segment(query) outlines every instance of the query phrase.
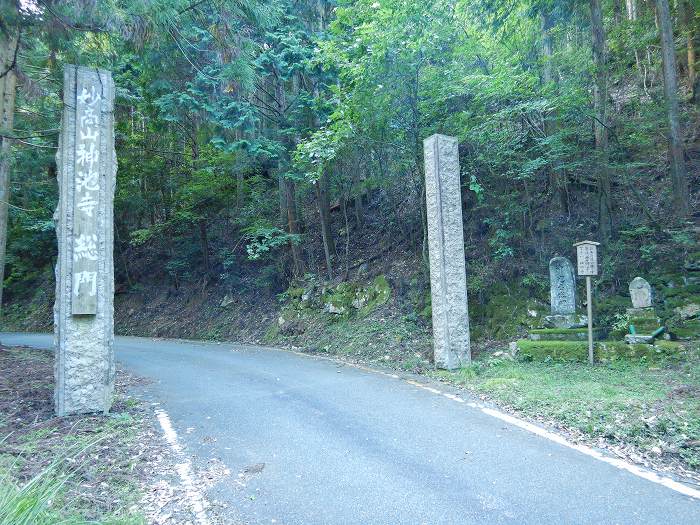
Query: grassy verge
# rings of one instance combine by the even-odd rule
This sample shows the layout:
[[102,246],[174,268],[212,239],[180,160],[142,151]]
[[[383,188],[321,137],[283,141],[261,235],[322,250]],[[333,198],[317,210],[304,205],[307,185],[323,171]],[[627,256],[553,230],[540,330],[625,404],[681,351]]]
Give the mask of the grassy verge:
[[650,365],[640,361],[622,361],[592,366],[582,363],[527,362],[494,357],[484,354],[469,367],[452,372],[435,371],[430,374],[443,381],[461,386],[498,403],[507,409],[573,433],[582,438],[590,439],[638,462],[659,468],[671,468],[691,478],[700,479],[700,350],[696,344],[687,354],[685,360]]
[[123,395],[124,383],[118,385],[120,392],[110,416],[53,417],[53,357],[51,353],[20,348],[1,348],[0,356],[0,525],[71,523],[75,524],[90,523],[132,525],[146,523],[145,517],[139,513],[142,446],[139,437],[144,428],[143,414],[136,401],[128,399]]

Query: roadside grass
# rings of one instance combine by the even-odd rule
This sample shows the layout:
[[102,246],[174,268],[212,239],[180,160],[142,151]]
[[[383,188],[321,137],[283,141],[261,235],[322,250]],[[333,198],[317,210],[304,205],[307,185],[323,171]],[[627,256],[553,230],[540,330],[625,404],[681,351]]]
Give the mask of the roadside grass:
[[143,426],[143,414],[136,401],[120,394],[115,401],[113,414],[108,416],[91,415],[62,418],[53,417],[52,385],[53,357],[51,353],[23,348],[0,348],[0,411],[4,416],[0,423],[0,525],[47,524],[143,525],[146,521],[138,506],[141,496],[139,463],[142,450],[138,439]]
[[416,320],[410,316],[400,314],[387,307],[383,306],[365,315],[334,319],[325,313],[312,310],[301,311],[299,315],[305,327],[304,333],[289,336],[281,335],[275,323],[272,330],[268,331],[265,341],[270,344],[279,344],[299,346],[309,353],[319,353],[388,366],[418,373],[430,368],[429,357],[432,347],[431,335],[426,329],[419,326]]
[[581,363],[536,362],[498,358],[483,353],[471,366],[453,372],[433,370],[430,375],[442,381],[458,385],[493,400],[508,409],[542,422],[577,432],[585,436],[601,439],[608,444],[622,447],[633,446],[652,463],[659,459],[672,463],[697,479],[700,472],[700,349],[696,346],[690,349],[685,360],[650,364],[643,361],[622,361],[592,366]]

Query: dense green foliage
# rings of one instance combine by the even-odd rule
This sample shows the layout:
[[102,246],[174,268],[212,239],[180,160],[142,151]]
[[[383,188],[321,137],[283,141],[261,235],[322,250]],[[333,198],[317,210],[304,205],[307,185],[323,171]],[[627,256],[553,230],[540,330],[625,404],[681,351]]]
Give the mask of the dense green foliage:
[[[615,290],[628,272],[665,261],[672,267],[693,244],[685,218],[674,215],[666,135],[667,124],[655,3],[644,0],[625,2],[602,2],[606,45],[605,108],[608,143],[602,153],[594,139],[596,115],[592,95],[596,71],[591,52],[591,14],[588,3],[565,0],[338,0],[275,1],[241,0],[106,0],[73,2],[3,2],[3,32],[21,31],[17,68],[19,81],[14,144],[6,287],[14,295],[40,277],[56,256],[52,217],[56,202],[54,155],[60,118],[62,67],[68,62],[111,69],[117,86],[117,149],[119,164],[116,204],[117,276],[123,290],[155,279],[177,287],[186,282],[281,291],[296,274],[344,278],[355,262],[384,250],[399,249],[426,257],[421,140],[435,132],[458,136],[460,147],[470,288],[480,290],[506,278],[539,289],[550,255],[569,252],[571,243],[588,235],[599,237],[600,172],[610,174],[613,230],[606,249],[601,286]],[[697,24],[694,2],[680,1],[671,6],[676,36],[681,117],[692,211],[698,201],[698,111],[693,94],[694,64],[688,62]]]

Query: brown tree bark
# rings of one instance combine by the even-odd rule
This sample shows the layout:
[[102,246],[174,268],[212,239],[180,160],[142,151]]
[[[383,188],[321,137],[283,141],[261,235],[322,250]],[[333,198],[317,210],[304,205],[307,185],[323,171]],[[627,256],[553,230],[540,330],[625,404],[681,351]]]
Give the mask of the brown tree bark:
[[596,171],[599,233],[602,241],[608,240],[613,234],[610,173],[608,162],[607,92],[608,77],[606,39],[600,0],[590,0],[592,47],[594,69],[593,101],[594,111],[594,132],[596,156]]
[[[542,48],[543,61],[542,70],[542,81],[544,86],[556,81],[554,77],[552,60],[553,56],[553,45],[551,32],[552,26],[551,17],[548,12],[544,11],[541,14],[541,26]],[[552,193],[562,213],[567,214],[569,210],[568,205],[567,185],[566,174],[556,168],[552,167],[549,171],[549,180]],[[552,118],[544,117],[544,130],[546,135],[550,136],[557,131],[556,114]]]
[[[295,183],[283,175],[287,164],[287,159],[280,155],[277,168],[280,197],[280,210],[284,225],[285,225],[289,234],[297,235],[299,234],[297,217]],[[284,82],[279,71],[274,71],[276,80],[275,87],[275,95],[278,112],[279,123],[278,130],[280,135],[279,140],[285,145],[285,149],[290,150],[293,146],[288,138],[281,133],[284,128],[285,114],[287,107],[286,95]],[[304,267],[300,251],[298,245],[290,240],[289,247],[293,262],[293,272],[296,277],[300,275],[304,272]]]
[[330,208],[327,189],[328,180],[324,170],[321,176],[314,186],[319,211],[321,231],[327,270],[329,279],[333,279],[333,274],[332,257],[335,252],[335,245],[331,230],[330,219]]
[[[329,191],[330,184],[327,169],[321,169],[319,179],[315,185],[315,193],[319,210],[321,233],[328,275],[332,280],[333,274],[332,256],[337,253],[331,226],[331,217]],[[326,15],[326,4],[325,0],[316,0],[315,7],[317,21],[316,19],[315,29],[319,32],[325,31],[327,26]],[[317,81],[314,85],[313,89],[314,99],[320,101],[320,89]],[[318,113],[314,113],[313,124],[316,129],[320,129],[321,125],[318,117]]]
[[666,101],[669,126],[669,157],[673,198],[673,210],[677,218],[685,218],[689,212],[689,201],[687,176],[684,158],[683,143],[681,137],[676,62],[672,23],[668,0],[656,0],[657,14],[661,41],[664,84],[664,90]]
[[[239,163],[238,169],[236,173],[236,207],[239,211],[243,206],[244,176],[244,172]],[[240,128],[235,128],[234,133],[234,140],[240,141],[243,136]]]
[[689,93],[691,101],[695,98],[695,89],[696,73],[695,64],[696,60],[695,43],[695,10],[692,0],[684,0],[679,4],[683,9],[683,18],[686,41],[687,80]]
[[199,227],[201,247],[205,269],[206,273],[209,274],[211,268],[210,267],[209,246],[206,219],[199,219]]
[[0,129],[4,135],[1,140],[0,151],[0,313],[2,308],[2,300],[8,228],[8,218],[10,194],[11,148],[12,140],[7,136],[13,132],[14,121],[16,86],[15,61],[18,42],[17,37],[8,38],[4,36],[0,38],[0,82]]

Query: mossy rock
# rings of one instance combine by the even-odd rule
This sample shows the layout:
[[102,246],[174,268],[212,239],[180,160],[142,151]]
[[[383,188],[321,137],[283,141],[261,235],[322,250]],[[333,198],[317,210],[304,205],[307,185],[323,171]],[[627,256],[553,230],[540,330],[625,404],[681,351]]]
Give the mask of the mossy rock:
[[682,308],[690,304],[700,304],[700,284],[694,284],[675,288],[665,288],[663,294],[665,298],[663,305],[665,309],[664,313],[672,316],[676,308]]
[[300,287],[291,287],[286,291],[286,295],[290,298],[293,299],[300,299],[304,293],[304,288]]
[[688,255],[685,262],[684,267],[687,271],[700,271],[700,252],[696,252]]
[[388,281],[384,275],[379,275],[374,279],[373,286],[374,304],[377,305],[385,304],[390,299],[391,295],[391,287]]
[[335,315],[345,316],[350,314],[354,311],[359,311],[361,315],[366,315],[372,311],[377,307],[386,303],[391,298],[391,288],[385,276],[381,275],[375,278],[371,285],[364,287],[356,283],[345,282],[341,283],[333,289],[325,290],[322,296],[324,307],[326,311]]
[[629,344],[618,341],[609,341],[601,342],[596,345],[596,358],[602,362],[610,362],[625,359],[655,361],[663,359],[675,359],[682,353],[684,349],[682,345],[676,342],[659,340],[654,345],[644,344]]
[[676,272],[671,273],[664,273],[660,275],[656,276],[652,276],[649,281],[652,286],[658,289],[672,289],[678,287],[684,286],[684,277],[682,273]]
[[672,326],[669,331],[678,338],[683,339],[700,339],[700,320],[688,320],[690,321],[680,322]]
[[357,291],[352,305],[359,310],[360,315],[367,315],[378,307],[387,303],[391,297],[392,289],[384,275],[379,275],[374,280],[371,286]]
[[[618,341],[602,341],[596,343],[594,348],[595,360],[603,362],[607,362],[626,359],[655,361],[669,358],[673,359],[678,358],[683,351],[683,345],[670,341],[658,341],[653,345],[637,344],[631,345]],[[588,358],[588,347],[587,342],[564,341],[542,341],[520,340],[517,344],[519,356],[526,359],[541,361],[551,360],[565,362],[585,362]]]
[[693,284],[693,285],[680,286],[671,288],[664,288],[663,293],[666,298],[685,297],[696,295],[700,295],[700,285]]
[[484,304],[475,301],[476,294],[471,296],[470,313],[470,318],[473,322],[474,333],[488,337],[501,339],[512,338],[524,331],[536,328],[541,325],[543,314],[546,314],[546,306],[538,301],[516,294],[509,294],[504,286],[502,295],[497,291],[492,292],[490,299]]
[[518,355],[527,360],[541,361],[550,360],[568,362],[586,361],[588,354],[588,346],[587,342],[570,341],[533,341],[528,339],[517,341]]
[[[582,328],[565,329],[557,328],[551,328],[549,329],[535,329],[529,331],[529,339],[535,341],[587,341],[588,337],[588,328]],[[599,340],[602,334],[602,329],[595,328],[593,331],[594,340]]]

